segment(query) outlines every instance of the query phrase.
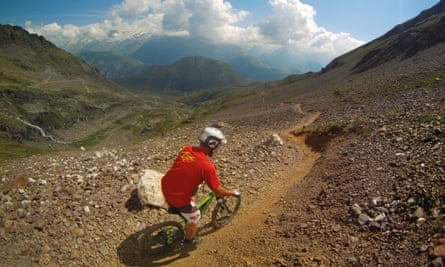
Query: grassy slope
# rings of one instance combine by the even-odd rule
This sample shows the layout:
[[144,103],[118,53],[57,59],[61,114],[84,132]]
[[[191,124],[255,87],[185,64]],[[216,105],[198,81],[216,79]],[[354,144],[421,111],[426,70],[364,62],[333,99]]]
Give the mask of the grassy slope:
[[[41,137],[38,129],[27,126],[22,120],[42,128],[46,134],[54,136],[59,140],[74,142],[70,146],[91,146],[99,143],[110,135],[127,136],[127,139],[138,138],[142,135],[147,136],[158,134],[190,115],[189,109],[179,105],[174,101],[157,96],[137,95],[105,79],[85,62],[47,42],[44,38],[29,34],[18,27],[1,26],[0,37],[1,42],[0,49],[0,133],[1,159],[31,154],[50,149],[68,149],[70,145],[60,146]],[[121,142],[116,137],[116,143]]]

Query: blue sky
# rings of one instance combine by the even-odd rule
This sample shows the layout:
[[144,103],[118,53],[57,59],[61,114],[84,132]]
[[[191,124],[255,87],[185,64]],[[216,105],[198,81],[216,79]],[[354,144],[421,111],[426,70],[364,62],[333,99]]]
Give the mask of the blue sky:
[[[318,24],[330,31],[351,33],[351,35],[364,41],[369,41],[383,34],[397,24],[401,23],[415,16],[423,10],[435,5],[439,0],[337,0],[333,1],[315,0],[303,0],[302,2],[313,6],[316,11],[315,19]],[[80,26],[103,21],[114,5],[118,5],[124,1],[118,0],[81,0],[71,1],[49,0],[2,0],[0,4],[0,23],[24,26],[27,20],[37,24],[46,24],[56,22],[60,24],[72,24]],[[229,1],[234,8],[246,10],[251,12],[244,23],[256,23],[272,13],[267,0],[234,0]]]
[[431,7],[440,0],[254,0],[170,0],[166,1],[154,0],[2,0],[0,4],[0,23],[19,25],[31,32],[37,33],[61,46],[73,41],[111,38],[126,38],[135,34],[160,35],[186,35],[203,37],[217,42],[238,43],[252,48],[270,51],[280,49],[291,50],[295,53],[306,54],[327,60],[382,35],[394,26],[419,14],[423,10]]

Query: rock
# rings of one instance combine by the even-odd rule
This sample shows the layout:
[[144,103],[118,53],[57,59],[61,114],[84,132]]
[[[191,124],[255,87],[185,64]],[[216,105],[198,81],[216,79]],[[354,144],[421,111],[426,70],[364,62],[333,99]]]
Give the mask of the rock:
[[381,206],[383,202],[383,198],[381,197],[376,197],[372,198],[372,199],[370,203],[370,206],[373,207]]
[[374,221],[371,221],[369,225],[369,228],[370,230],[376,232],[374,231],[379,231],[381,230],[381,226],[378,222]]
[[263,140],[261,144],[267,147],[271,147],[283,145],[284,142],[278,134],[272,134],[272,135],[268,137],[264,140]]
[[361,213],[358,218],[358,220],[357,218],[359,224],[361,225],[365,225],[371,222],[372,221],[371,217],[364,213]]
[[438,258],[435,258],[427,264],[427,267],[441,267],[445,266],[443,264],[443,259],[440,257],[436,257]]
[[413,217],[418,218],[423,218],[425,217],[425,213],[422,207],[417,206],[415,212],[413,213]]
[[36,230],[43,231],[44,227],[45,229],[46,222],[45,220],[38,218],[40,219],[35,220],[33,224],[33,226]]
[[347,260],[348,263],[354,266],[359,262],[357,258],[353,256],[350,256]]
[[358,204],[354,204],[351,209],[352,210],[354,215],[358,216],[362,213],[362,209]]
[[429,254],[429,256],[433,258],[436,257],[444,258],[445,260],[445,239],[438,239],[440,240],[435,240],[433,243],[434,246],[430,249]]
[[17,214],[18,218],[25,218],[27,214],[27,213],[25,209],[20,208],[18,209],[17,210]]
[[149,205],[157,207],[166,207],[168,206],[164,198],[161,187],[161,180],[164,175],[155,170],[149,169],[144,170],[138,183],[137,194],[142,206],[146,206]]
[[382,214],[377,215],[373,220],[377,222],[381,222],[385,220],[386,219],[386,215],[384,213],[380,213]]

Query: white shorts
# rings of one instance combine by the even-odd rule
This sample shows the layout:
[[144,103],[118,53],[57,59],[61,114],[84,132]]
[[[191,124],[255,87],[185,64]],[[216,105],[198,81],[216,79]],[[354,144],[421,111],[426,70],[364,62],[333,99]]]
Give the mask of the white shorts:
[[179,210],[182,217],[190,224],[197,224],[199,221],[201,217],[200,211],[196,206],[194,202],[193,201],[190,203],[191,204],[184,207],[179,208],[178,210]]

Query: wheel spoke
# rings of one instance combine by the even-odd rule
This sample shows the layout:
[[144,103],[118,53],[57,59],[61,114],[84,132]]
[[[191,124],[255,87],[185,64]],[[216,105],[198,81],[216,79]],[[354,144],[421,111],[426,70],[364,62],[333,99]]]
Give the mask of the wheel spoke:
[[139,239],[139,243],[142,250],[142,253],[150,255],[162,254],[170,251],[175,250],[182,241],[184,237],[184,233],[182,225],[180,223],[173,221],[168,222],[164,222],[147,229],[146,230]]
[[212,214],[212,222],[215,228],[220,228],[226,225],[231,221],[238,210],[239,208],[241,199],[238,197],[226,197],[219,202],[215,208]]

